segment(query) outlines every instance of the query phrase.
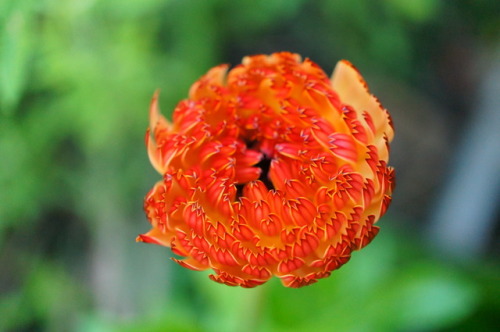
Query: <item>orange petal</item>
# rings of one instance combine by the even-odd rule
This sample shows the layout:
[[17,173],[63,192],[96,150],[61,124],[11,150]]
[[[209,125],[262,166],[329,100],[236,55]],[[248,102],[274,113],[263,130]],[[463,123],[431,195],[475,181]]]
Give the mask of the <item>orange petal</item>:
[[382,106],[377,98],[371,94],[366,83],[356,68],[348,61],[343,60],[338,62],[331,79],[333,88],[338,94],[342,102],[353,107],[361,115],[366,111],[370,116],[377,131],[377,135],[380,136],[386,133],[390,141],[393,137],[394,133],[390,122],[390,118],[387,112]]
[[170,247],[170,244],[172,236],[166,234],[162,232],[157,228],[152,228],[148,233],[139,235],[136,239],[137,242],[142,242],[155,244]]

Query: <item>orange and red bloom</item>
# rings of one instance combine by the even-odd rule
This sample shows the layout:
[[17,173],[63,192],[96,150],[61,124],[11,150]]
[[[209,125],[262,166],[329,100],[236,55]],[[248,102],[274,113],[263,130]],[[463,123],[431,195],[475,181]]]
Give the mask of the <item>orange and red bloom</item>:
[[145,197],[145,210],[152,227],[148,233],[139,236],[137,240],[167,246],[184,259],[172,259],[183,266],[195,270],[213,269],[212,280],[229,285],[253,287],[264,283],[275,275],[288,287],[302,287],[325,277],[348,261],[352,251],[365,247],[379,231],[375,224],[388,208],[394,184],[394,172],[387,164],[389,156],[389,144],[394,134],[390,115],[368,91],[366,84],[356,69],[347,61],[339,61],[331,79],[313,62],[291,53],[276,53],[269,56],[261,55],[245,57],[242,64],[230,70],[224,65],[213,68],[190,88],[188,99],[177,104],[171,123],[159,113],[157,94],[152,100],[150,112],[150,126],[145,138],[151,163],[163,177]]

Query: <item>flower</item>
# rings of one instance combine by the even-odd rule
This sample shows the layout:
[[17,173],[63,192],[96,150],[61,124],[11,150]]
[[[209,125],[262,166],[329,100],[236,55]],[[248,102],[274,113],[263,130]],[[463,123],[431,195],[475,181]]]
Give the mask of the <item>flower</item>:
[[275,275],[288,287],[302,287],[328,276],[350,259],[351,252],[367,245],[380,230],[375,224],[388,208],[394,184],[394,170],[387,166],[390,142],[394,134],[390,116],[368,89],[360,74],[348,61],[339,61],[331,80],[318,65],[308,59],[302,61],[299,55],[284,52],[244,57],[242,64],[228,71],[228,66],[222,64],[212,69],[191,87],[188,99],[180,102],[174,110],[172,123],[165,119],[158,111],[158,93],[153,98],[150,110],[150,125],[146,135],[146,143],[151,164],[163,177],[146,196],[144,207],[152,228],[148,233],[139,236],[136,240],[166,246],[184,259],[172,259],[182,266],[195,270],[213,269],[212,280],[232,286],[253,287],[264,283]]

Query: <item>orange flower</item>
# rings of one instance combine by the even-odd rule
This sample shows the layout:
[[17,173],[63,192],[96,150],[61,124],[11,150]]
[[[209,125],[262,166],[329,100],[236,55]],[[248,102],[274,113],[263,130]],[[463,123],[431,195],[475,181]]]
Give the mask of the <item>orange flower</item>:
[[390,142],[394,132],[389,114],[369,91],[358,71],[347,61],[339,62],[331,79],[313,62],[291,53],[276,53],[269,56],[261,55],[245,57],[242,64],[229,71],[226,64],[213,68],[190,88],[189,99],[180,102],[173,113],[173,123],[168,122],[158,111],[158,95],[153,96],[150,112],[150,127],[145,138],[151,163],[163,177],[145,197],[145,210],[153,229],[136,240],[167,246],[184,259],[172,259],[183,266],[195,270],[213,269],[212,280],[229,285],[252,287],[262,284],[275,275],[288,287],[302,287],[325,277],[348,261],[352,251],[365,247],[379,231],[375,224],[388,208],[394,183],[394,170],[387,166]]

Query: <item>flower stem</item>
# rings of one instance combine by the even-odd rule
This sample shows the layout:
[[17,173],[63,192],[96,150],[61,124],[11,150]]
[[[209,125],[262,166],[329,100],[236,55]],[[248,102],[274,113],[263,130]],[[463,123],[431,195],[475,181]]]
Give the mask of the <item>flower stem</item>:
[[244,298],[245,302],[241,307],[241,311],[240,316],[241,320],[240,325],[238,330],[244,332],[253,332],[262,330],[263,316],[263,305],[265,293],[268,285],[264,285],[251,289],[246,289],[244,290],[246,293]]

